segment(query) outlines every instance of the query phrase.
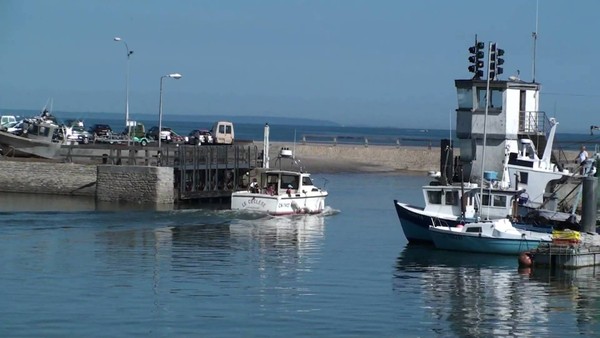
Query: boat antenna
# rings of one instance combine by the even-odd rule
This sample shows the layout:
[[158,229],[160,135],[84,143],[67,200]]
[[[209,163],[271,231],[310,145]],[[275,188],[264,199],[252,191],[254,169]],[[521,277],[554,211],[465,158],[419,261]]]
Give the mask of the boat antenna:
[[[492,48],[496,48],[495,47],[495,43],[490,42],[489,40],[488,45],[487,72],[486,77],[487,77],[486,84],[485,112],[484,116],[483,125],[483,131],[482,152],[481,175],[480,195],[481,203],[479,212],[481,217],[482,214],[483,200],[484,181],[486,150],[487,137],[487,133],[486,128],[489,109],[490,93],[490,77],[491,69],[490,65]],[[488,199],[488,206],[490,201]],[[492,47],[492,43],[494,46]]]
[[295,127],[294,131],[294,135],[293,148],[293,155],[295,159],[296,149],[296,133],[297,131]]
[[268,123],[265,123],[264,130],[263,151],[262,162],[263,160],[263,168],[269,169],[269,163],[270,159],[269,155],[270,143],[270,128]]
[[535,83],[536,71],[536,50],[538,33],[539,17],[539,0],[537,0],[536,3],[536,13],[535,26],[535,30],[532,34],[533,42],[533,51],[532,70],[532,82]]

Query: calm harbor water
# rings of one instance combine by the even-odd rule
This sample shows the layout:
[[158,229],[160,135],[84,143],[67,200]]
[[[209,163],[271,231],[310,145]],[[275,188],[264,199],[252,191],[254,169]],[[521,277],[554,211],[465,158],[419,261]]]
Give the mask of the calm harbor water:
[[408,246],[394,211],[393,198],[421,205],[421,187],[428,179],[419,175],[366,174],[313,174],[314,181],[330,191],[328,212],[321,216],[271,217],[220,210],[185,209],[160,211],[136,207],[97,205],[91,199],[0,194],[0,287],[2,294],[0,305],[0,337],[67,337],[148,336],[157,337],[208,336],[212,337],[255,336],[456,337],[522,336],[531,337],[599,336],[600,332],[600,275],[594,268],[568,272],[518,271],[517,258],[438,251],[428,246]]

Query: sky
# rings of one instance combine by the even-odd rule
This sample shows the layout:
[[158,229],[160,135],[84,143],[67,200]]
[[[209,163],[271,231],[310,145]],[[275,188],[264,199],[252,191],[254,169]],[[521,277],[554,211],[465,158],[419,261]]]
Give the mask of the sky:
[[[51,98],[54,111],[79,112],[83,115],[125,112],[127,69],[129,65],[129,106],[131,116],[158,113],[161,76],[176,72],[182,74],[182,79],[163,78],[163,114],[215,115],[288,116],[332,121],[342,125],[445,129],[454,123],[457,103],[454,79],[469,79],[468,47],[478,38],[486,43],[493,41],[505,50],[504,79],[519,72],[522,80],[533,81],[533,31],[538,32],[535,62],[535,80],[542,84],[541,109],[560,122],[559,132],[588,132],[590,125],[600,124],[599,106],[600,84],[596,79],[599,49],[600,22],[597,18],[600,2],[589,0],[505,0],[501,1],[443,0],[401,1],[389,0],[238,0],[216,1],[190,0],[167,1],[147,0],[0,0],[0,109],[41,109]],[[127,47],[134,52],[127,62]],[[114,36],[122,37],[123,42],[114,42]]]

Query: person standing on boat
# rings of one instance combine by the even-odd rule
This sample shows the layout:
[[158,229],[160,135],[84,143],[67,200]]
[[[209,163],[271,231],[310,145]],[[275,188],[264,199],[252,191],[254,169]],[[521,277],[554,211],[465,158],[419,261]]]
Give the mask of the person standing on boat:
[[586,169],[585,167],[586,161],[588,158],[588,154],[586,150],[586,147],[582,145],[581,148],[580,152],[578,156],[577,160],[580,166],[580,173],[583,174],[585,173]]
[[256,178],[253,178],[253,179],[249,187],[250,188],[250,192],[254,193],[258,193],[258,183]]

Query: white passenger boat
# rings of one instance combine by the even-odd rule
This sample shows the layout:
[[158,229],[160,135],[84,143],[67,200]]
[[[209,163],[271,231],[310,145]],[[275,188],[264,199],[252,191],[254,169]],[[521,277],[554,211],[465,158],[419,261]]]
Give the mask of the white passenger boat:
[[[266,123],[263,149],[262,168],[256,168],[247,174],[251,182],[246,190],[233,192],[231,196],[231,209],[262,212],[272,215],[315,214],[321,213],[325,208],[325,202],[328,192],[314,185],[308,172],[304,172],[289,148],[282,148],[275,164],[279,163],[279,169],[273,169],[269,167],[269,127]],[[289,159],[297,170],[281,170],[282,159]]]
[[292,171],[269,169],[257,169],[256,182],[257,187],[242,191],[233,192],[231,198],[231,209],[263,212],[273,215],[312,214],[321,213],[325,207],[325,199],[328,195],[327,191],[317,187],[315,187],[308,173]]

